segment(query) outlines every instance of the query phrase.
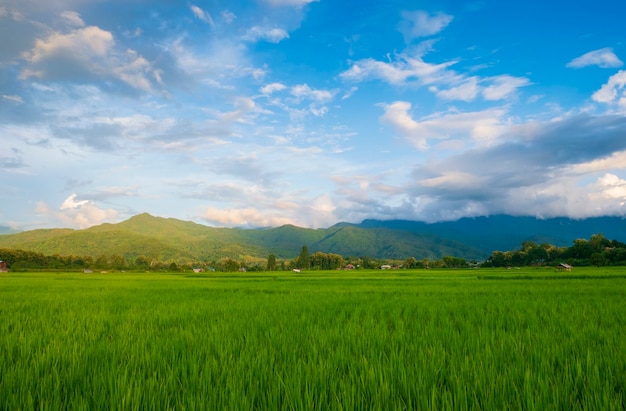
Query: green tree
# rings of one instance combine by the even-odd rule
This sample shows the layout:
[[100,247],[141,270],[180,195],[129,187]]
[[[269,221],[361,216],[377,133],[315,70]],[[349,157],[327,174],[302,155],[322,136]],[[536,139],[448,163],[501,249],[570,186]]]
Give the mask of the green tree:
[[411,269],[416,268],[418,264],[417,260],[413,257],[410,257],[406,259],[403,264],[403,268],[407,269]]
[[296,260],[295,267],[297,268],[304,269],[308,269],[310,266],[310,260],[308,248],[306,245],[303,245],[300,253]]
[[268,255],[267,270],[271,271],[275,271],[276,269],[276,256],[273,254]]
[[139,268],[146,268],[150,265],[150,261],[146,256],[142,255],[141,255],[137,257],[135,261],[135,265]]
[[605,238],[602,233],[597,233],[599,234],[592,235],[590,239],[590,242],[596,251],[604,251],[604,249],[611,246],[611,241]]
[[240,265],[237,261],[233,260],[229,257],[223,264],[224,271],[231,272],[235,272],[239,270],[240,266]]
[[598,267],[602,266],[605,264],[606,260],[605,254],[601,252],[594,252],[590,257],[590,263]]
[[97,257],[94,263],[96,267],[100,269],[104,269],[109,268],[109,261],[108,257],[104,255],[101,255]]
[[456,257],[452,256],[444,256],[443,259],[443,263],[445,267],[450,268],[463,268],[467,267],[467,261],[463,258]]

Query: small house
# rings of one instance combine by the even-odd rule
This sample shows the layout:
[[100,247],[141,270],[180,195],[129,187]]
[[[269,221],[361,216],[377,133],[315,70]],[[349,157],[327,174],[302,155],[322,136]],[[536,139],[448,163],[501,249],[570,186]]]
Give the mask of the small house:
[[7,263],[4,261],[0,261],[0,272],[8,272],[8,270]]
[[557,270],[561,270],[570,271],[572,270],[572,266],[568,264],[564,263],[561,263],[557,266]]

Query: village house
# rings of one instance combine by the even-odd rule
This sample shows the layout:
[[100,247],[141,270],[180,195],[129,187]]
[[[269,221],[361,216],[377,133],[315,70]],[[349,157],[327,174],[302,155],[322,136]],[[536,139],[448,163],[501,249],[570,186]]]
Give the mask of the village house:
[[572,270],[572,266],[568,264],[564,263],[562,263],[557,266],[557,270],[561,270],[570,271]]
[[8,270],[7,263],[4,261],[0,261],[0,272],[8,272]]

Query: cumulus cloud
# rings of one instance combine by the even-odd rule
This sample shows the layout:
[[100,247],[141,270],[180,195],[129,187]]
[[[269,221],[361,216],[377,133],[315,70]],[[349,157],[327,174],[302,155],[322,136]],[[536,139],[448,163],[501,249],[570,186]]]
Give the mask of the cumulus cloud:
[[77,194],[73,194],[66,198],[58,210],[51,209],[42,201],[38,202],[35,210],[37,214],[52,218],[56,222],[63,224],[63,226],[73,227],[82,229],[101,224],[105,222],[115,223],[117,219],[117,211],[110,209],[102,209],[92,201],[88,200],[77,200]]
[[291,88],[291,94],[296,97],[300,99],[309,99],[318,102],[322,103],[326,102],[330,100],[334,97],[335,92],[329,90],[319,89],[312,89],[309,85],[305,84],[300,84]]
[[113,34],[96,26],[86,26],[65,33],[55,32],[44,38],[37,39],[33,48],[22,55],[27,63],[21,72],[20,79],[36,78],[41,80],[86,82],[104,79],[115,79],[135,89],[146,91],[152,91],[154,85],[160,83],[160,75],[158,70],[154,69],[149,61],[132,49],[128,49],[122,52],[116,49]]
[[595,184],[596,190],[589,195],[593,199],[597,198],[601,200],[603,198],[609,200],[620,200],[620,205],[623,206],[626,201],[626,180],[620,178],[616,175],[611,173],[607,173],[598,178]]
[[398,101],[387,105],[382,105],[385,112],[380,118],[381,123],[391,126],[399,135],[421,150],[429,148],[428,141],[433,139],[437,140],[466,139],[470,138],[475,142],[481,144],[490,144],[507,130],[508,124],[505,110],[501,108],[490,109],[477,112],[454,112],[438,113],[416,120],[411,115],[411,103],[404,101]]
[[281,91],[287,88],[287,86],[281,83],[276,82],[265,85],[260,90],[261,94],[267,95],[272,94],[272,93]]
[[242,38],[247,41],[254,42],[263,40],[272,43],[278,43],[284,39],[289,38],[289,34],[283,29],[274,27],[267,27],[255,26],[250,28]]
[[412,175],[415,182],[410,191],[420,212],[431,220],[452,219],[473,215],[469,212],[507,213],[547,217],[567,215],[576,218],[582,218],[600,215],[626,215],[624,191],[626,186],[624,180],[618,176],[626,167],[618,162],[626,148],[626,142],[623,138],[626,127],[626,118],[619,116],[600,116],[578,115],[559,121],[512,126],[500,144],[470,150],[446,159],[426,163],[416,167]]
[[403,20],[400,24],[399,28],[408,42],[416,38],[431,36],[436,34],[443,30],[453,20],[453,16],[441,12],[432,14],[422,10],[418,10],[416,11],[406,11],[402,12],[402,16]]
[[336,222],[335,207],[332,200],[327,193],[313,198],[295,198],[291,200],[280,199],[267,204],[262,199],[257,207],[247,207],[223,209],[214,207],[206,207],[200,217],[203,220],[212,225],[218,226],[255,227],[274,227],[288,224],[313,228],[326,227]]
[[38,39],[32,51],[26,54],[27,61],[33,64],[38,63],[56,57],[74,57],[79,58],[102,57],[111,49],[114,43],[113,36],[110,32],[101,29],[95,26],[91,26],[75,30],[66,34],[58,33],[54,33],[45,39]]
[[216,226],[235,227],[275,227],[287,224],[295,224],[295,220],[280,214],[263,212],[251,207],[235,209],[221,209],[212,207],[208,207],[200,217],[208,223]]
[[597,50],[591,51],[570,61],[566,66],[570,68],[580,68],[594,65],[603,68],[615,68],[623,66],[623,62],[615,55],[612,48],[603,48]]
[[626,95],[624,88],[626,85],[626,70],[620,70],[619,72],[609,78],[608,82],[592,95],[592,99],[597,102],[608,104],[617,104],[621,109],[626,109]]

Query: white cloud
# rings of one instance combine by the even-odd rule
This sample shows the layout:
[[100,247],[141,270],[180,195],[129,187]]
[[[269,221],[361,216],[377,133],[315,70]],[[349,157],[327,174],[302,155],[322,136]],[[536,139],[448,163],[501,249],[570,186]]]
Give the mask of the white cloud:
[[117,219],[117,211],[110,209],[103,209],[97,206],[94,202],[87,200],[76,200],[77,194],[72,194],[64,201],[58,210],[51,210],[44,201],[39,201],[36,205],[35,212],[39,215],[50,217],[55,220],[55,224],[61,223],[63,226],[83,229],[106,222],[114,223]]
[[83,27],[86,25],[85,24],[81,17],[79,13],[72,11],[66,11],[61,13],[61,17],[69,24],[76,27]]
[[626,110],[626,94],[623,89],[626,85],[626,70],[620,70],[619,72],[609,78],[608,82],[592,95],[593,101],[609,104],[617,104]]
[[482,94],[485,99],[492,101],[505,99],[515,92],[518,88],[527,86],[531,83],[527,78],[519,77],[515,77],[507,75],[490,77],[486,80],[491,83],[482,90]]
[[195,5],[191,5],[190,8],[195,17],[204,22],[212,26],[216,25],[215,24],[210,14],[199,7]]
[[616,56],[611,48],[603,48],[597,50],[591,51],[570,61],[566,66],[570,68],[580,68],[595,65],[604,68],[614,68],[623,66],[623,62]]
[[469,102],[474,100],[477,96],[480,90],[478,77],[472,76],[467,79],[457,86],[454,86],[450,88],[441,90],[435,86],[431,86],[429,90],[434,93],[440,98],[446,100],[459,100]]
[[310,3],[320,1],[318,0],[263,0],[267,3],[273,6],[290,6],[298,8],[300,8]]
[[64,201],[60,208],[62,210],[71,209],[75,209],[89,203],[89,201],[87,200],[76,201],[77,194],[72,194]]
[[2,95],[2,98],[5,100],[10,101],[17,104],[22,104],[23,102],[23,101],[22,97],[15,95]]
[[244,40],[254,42],[261,40],[273,43],[278,43],[284,39],[289,38],[289,34],[283,29],[279,28],[273,28],[267,27],[255,26],[250,28],[243,37]]
[[296,97],[300,99],[309,99],[321,103],[327,102],[333,98],[336,92],[322,89],[313,89],[306,84],[299,84],[291,88],[291,94]]
[[410,115],[411,103],[404,101],[400,101],[383,106],[385,112],[380,118],[381,123],[392,126],[400,136],[411,142],[414,146],[421,150],[429,148],[428,140],[433,139],[440,140],[463,139],[471,138],[475,142],[482,145],[489,145],[507,130],[509,126],[505,117],[506,111],[498,108],[477,112],[459,112],[437,113],[417,121]]
[[[496,144],[473,148],[449,157],[439,157],[416,165],[412,177],[415,182],[410,190],[416,206],[430,220],[435,220],[471,216],[475,210],[493,214],[533,215],[543,217],[568,216],[572,218],[584,218],[603,215],[626,215],[626,183],[623,176],[625,168],[623,131],[626,127],[626,118],[616,115],[594,116],[581,114],[556,121],[535,122],[508,126],[506,117],[501,117],[502,133]],[[440,127],[451,127],[447,120]],[[427,122],[421,119],[416,125]],[[464,208],[471,203],[471,209]],[[567,144],[562,141],[565,135]]]
[[624,216],[626,212],[626,181],[613,174],[608,173],[589,183],[585,183],[585,179],[566,175],[527,186],[513,187],[503,191],[501,198],[497,200],[497,207],[516,215],[535,215],[542,218],[565,216],[572,218],[586,218],[611,215],[616,216]]
[[420,56],[412,57],[403,54],[399,54],[397,59],[388,63],[369,58],[355,62],[350,69],[340,74],[341,79],[356,82],[379,79],[394,85],[401,85],[411,81],[416,81],[422,84],[431,84],[456,75],[447,71],[447,68],[456,63],[456,61],[448,62],[440,64],[432,64],[424,62]]
[[451,100],[473,101],[479,94],[487,101],[501,100],[510,97],[519,88],[531,84],[527,78],[504,75],[481,78],[477,76],[468,76],[454,71],[448,68],[458,62],[452,61],[439,64],[433,64],[424,62],[421,56],[410,56],[406,54],[398,54],[396,59],[388,62],[379,61],[372,59],[364,59],[356,62],[347,70],[340,74],[341,79],[358,82],[370,80],[381,80],[396,86],[415,84],[421,86],[430,86],[429,90],[442,99]]
[[44,39],[38,39],[33,49],[23,54],[24,58],[28,63],[19,76],[23,79],[36,78],[41,80],[94,81],[98,79],[114,78],[134,88],[146,91],[152,91],[154,83],[160,83],[160,72],[152,68],[151,63],[132,49],[121,52],[115,49],[115,42],[112,33],[95,26],[89,26],[64,33],[55,32]]
[[287,86],[281,83],[275,82],[276,83],[271,83],[264,86],[260,89],[260,92],[265,95],[267,95],[271,94],[275,92],[281,91],[287,88]]
[[617,175],[610,173],[606,173],[596,181],[595,187],[597,188],[597,192],[592,194],[591,198],[598,198],[626,200],[626,180],[620,179]]
[[31,63],[37,63],[56,56],[73,55],[85,58],[94,57],[104,57],[114,45],[113,35],[109,32],[94,26],[90,26],[76,30],[66,34],[54,33],[44,40],[38,39],[33,50],[25,55],[26,59]]
[[420,37],[432,36],[438,33],[446,27],[453,20],[453,16],[441,12],[432,14],[422,10],[415,11],[406,11],[402,12],[403,21],[400,25],[400,30],[408,41]]
[[421,180],[418,184],[425,187],[437,187],[448,190],[461,189],[466,190],[473,187],[473,188],[480,189],[487,181],[486,177],[475,176],[471,174],[463,172],[456,172],[452,172],[446,173],[440,176]]
[[357,90],[358,92],[358,87],[354,86],[345,92],[345,94],[341,97],[343,101],[344,100],[350,98]]
[[239,227],[266,227],[270,226],[274,227],[289,224],[295,224],[293,219],[275,213],[271,214],[250,207],[246,208],[239,208],[221,209],[212,207],[208,207],[200,217],[207,222],[218,226]]
[[219,120],[226,123],[243,122],[241,123],[247,122],[247,117],[252,113],[268,112],[261,109],[251,98],[245,97],[240,97],[234,100],[234,111],[219,113],[218,116]]
[[575,165],[571,167],[571,173],[580,175],[589,173],[602,172],[610,170],[626,168],[626,151],[618,151],[607,157],[603,157],[595,160]]

